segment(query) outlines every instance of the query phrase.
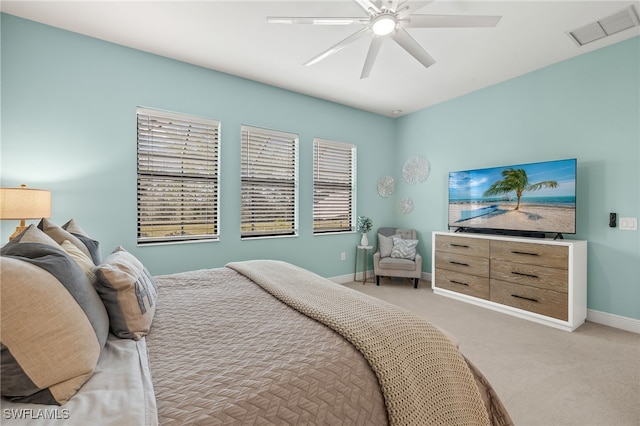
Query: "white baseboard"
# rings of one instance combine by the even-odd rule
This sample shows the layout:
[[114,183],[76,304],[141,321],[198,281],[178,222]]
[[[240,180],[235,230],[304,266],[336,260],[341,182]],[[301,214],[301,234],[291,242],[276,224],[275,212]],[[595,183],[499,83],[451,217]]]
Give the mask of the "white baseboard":
[[587,320],[596,323],[620,329],[640,334],[640,320],[630,318],[608,313],[592,310],[587,310]]
[[353,281],[353,274],[348,274],[346,275],[336,276],[332,277],[328,277],[329,280],[339,284],[345,284]]
[[[345,275],[330,277],[328,279],[336,283],[340,284],[344,284],[349,283],[354,281],[354,275],[355,274],[347,274]],[[367,271],[367,275],[366,275],[368,280],[374,278],[374,276],[373,271],[369,270],[371,271]],[[363,273],[359,272],[356,275],[356,279],[355,281],[362,281],[362,274]]]
[[[339,284],[343,284],[355,281],[353,280],[353,274],[330,277],[328,279]],[[431,282],[431,274],[423,272],[421,278],[423,280]],[[375,277],[372,270],[368,270],[367,273],[367,279],[371,279]],[[356,276],[356,281],[362,280],[362,274],[360,271]]]

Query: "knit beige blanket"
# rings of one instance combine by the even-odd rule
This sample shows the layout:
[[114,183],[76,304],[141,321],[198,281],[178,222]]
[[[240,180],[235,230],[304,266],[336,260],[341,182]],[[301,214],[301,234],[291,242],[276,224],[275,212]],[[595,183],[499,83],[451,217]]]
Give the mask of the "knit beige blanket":
[[490,425],[489,417],[472,373],[464,358],[455,346],[443,333],[423,319],[403,309],[336,284],[311,272],[284,262],[267,260],[257,260],[230,263],[226,265],[249,278],[275,297],[295,309],[336,331],[356,347],[368,361],[379,380],[391,425]]

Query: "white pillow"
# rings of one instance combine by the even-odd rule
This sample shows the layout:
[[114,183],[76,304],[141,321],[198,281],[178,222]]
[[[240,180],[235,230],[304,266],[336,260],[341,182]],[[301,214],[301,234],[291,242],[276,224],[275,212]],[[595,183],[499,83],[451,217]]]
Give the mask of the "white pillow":
[[379,250],[381,258],[390,257],[392,251],[393,245],[393,241],[391,236],[388,237],[378,233],[378,242]]
[[403,239],[394,235],[392,238],[393,242],[393,247],[391,253],[391,258],[400,258],[414,260],[417,252],[416,248],[418,243],[418,240]]
[[64,240],[61,245],[65,252],[77,263],[88,278],[91,284],[94,285],[95,281],[95,266],[91,258],[89,257],[68,240]]

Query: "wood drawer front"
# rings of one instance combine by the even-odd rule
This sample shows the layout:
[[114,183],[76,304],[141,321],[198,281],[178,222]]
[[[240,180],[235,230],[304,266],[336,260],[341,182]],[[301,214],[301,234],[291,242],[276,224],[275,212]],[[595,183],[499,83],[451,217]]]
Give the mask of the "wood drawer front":
[[490,264],[491,272],[491,278],[494,279],[546,289],[564,293],[568,293],[568,271],[565,269],[559,269],[527,264],[495,260],[492,259]]
[[562,269],[568,269],[568,247],[555,245],[546,244],[499,241],[491,241],[491,258],[497,260],[501,260]]
[[435,254],[435,265],[437,270],[444,269],[477,276],[489,278],[489,268],[490,262],[488,258],[472,256],[466,256],[454,253],[442,252],[437,251]]
[[489,300],[489,278],[475,276],[442,269],[437,269],[435,284],[436,287],[449,290],[468,295],[484,299]]
[[490,300],[502,304],[566,321],[568,320],[568,298],[567,293],[562,293],[544,289],[501,281],[492,279],[490,282]]
[[434,250],[439,251],[482,257],[489,257],[490,247],[490,241],[481,239],[474,238],[447,236],[449,235],[436,235],[435,240],[435,246]]

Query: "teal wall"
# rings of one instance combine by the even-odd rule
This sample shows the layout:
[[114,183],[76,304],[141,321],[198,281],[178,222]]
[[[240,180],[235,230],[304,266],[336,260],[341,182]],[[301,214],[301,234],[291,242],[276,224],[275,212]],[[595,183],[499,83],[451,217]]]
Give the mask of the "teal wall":
[[[61,225],[72,217],[91,235],[100,241],[104,256],[119,244],[139,257],[154,275],[223,265],[230,261],[257,258],[272,258],[290,261],[325,276],[338,276],[353,273],[355,248],[361,236],[354,234],[312,236],[312,140],[318,137],[357,145],[357,214],[371,216],[376,227],[391,220],[390,200],[379,198],[374,184],[381,173],[392,173],[395,125],[393,119],[370,113],[101,41],[4,14],[2,18],[2,144],[1,149],[2,187],[22,184],[52,190],[52,221]],[[221,121],[221,210],[220,241],[213,242],[136,247],[136,109],[137,105],[214,118]],[[240,128],[242,123],[299,134],[299,237],[240,241]],[[6,241],[18,222],[2,221],[1,240]],[[348,254],[345,261],[339,260],[342,252]]]
[[[628,40],[397,119],[388,118],[93,39],[3,14],[1,24],[1,186],[26,185],[52,189],[52,221],[61,224],[73,216],[88,233],[100,240],[104,255],[120,244],[140,258],[154,275],[217,266],[233,260],[272,258],[290,261],[327,277],[353,273],[354,245],[360,240],[357,234],[317,236],[312,235],[312,139],[318,137],[352,143],[358,146],[357,214],[372,216],[375,226],[398,224],[419,229],[425,272],[431,271],[431,231],[446,229],[448,171],[574,157],[578,158],[578,238],[589,240],[588,308],[640,320],[640,240],[637,232],[608,228],[608,212],[615,211],[621,217],[640,217],[640,56],[640,37]],[[136,247],[136,159],[135,110],[137,105],[215,118],[221,121],[221,240],[217,242]],[[300,237],[241,241],[239,232],[240,124],[267,127],[300,135]],[[422,154],[431,161],[431,177],[420,185],[407,185],[399,173],[406,158]],[[396,193],[385,200],[377,195],[376,184],[383,174],[396,177]],[[398,208],[402,197],[410,197],[416,206],[411,214],[403,215]],[[2,221],[0,233],[4,242],[18,223]],[[347,261],[340,261],[340,252],[347,252]]]
[[[588,308],[640,320],[640,240],[638,231],[624,231],[608,227],[609,212],[617,212],[619,217],[640,217],[640,36],[618,44],[576,57],[531,73],[423,110],[399,119],[397,138],[400,149],[395,168],[400,168],[404,159],[417,154],[425,155],[431,161],[432,171],[429,180],[420,186],[400,185],[399,192],[412,198],[415,204],[413,213],[405,217],[404,223],[421,231],[426,252],[431,253],[431,242],[426,238],[432,231],[446,229],[448,171],[569,158],[578,158],[577,234],[568,238],[588,240]],[[427,271],[432,266],[429,257]]]

